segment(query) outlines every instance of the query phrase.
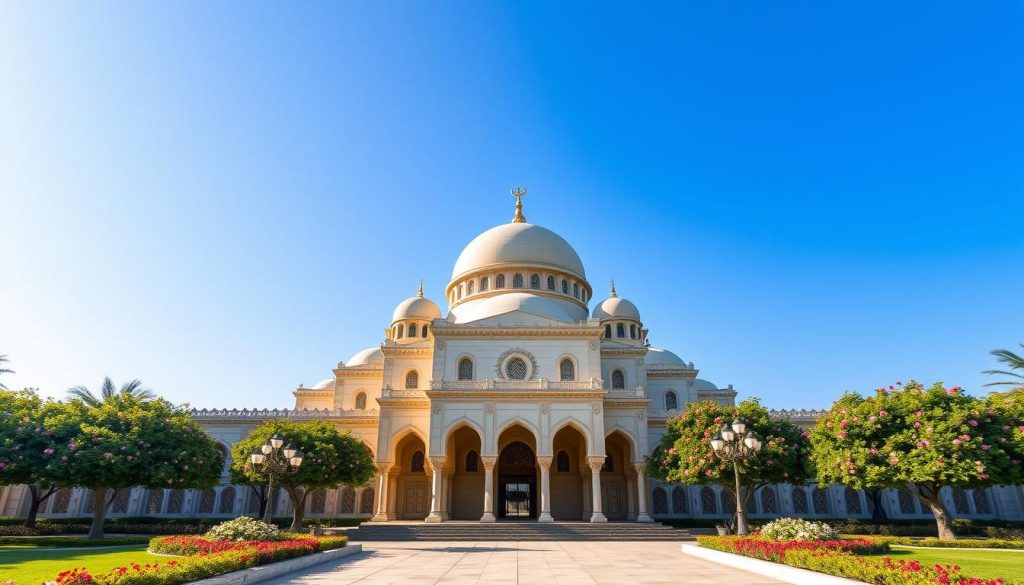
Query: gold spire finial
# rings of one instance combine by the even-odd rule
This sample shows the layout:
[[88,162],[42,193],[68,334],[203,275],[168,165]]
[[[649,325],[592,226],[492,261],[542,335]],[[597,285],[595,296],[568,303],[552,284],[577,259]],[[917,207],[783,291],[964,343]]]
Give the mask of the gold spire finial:
[[616,291],[614,278],[612,278],[610,284],[610,296],[614,298],[618,296]]
[[423,289],[423,279],[419,279],[419,286],[417,296],[421,298],[424,296]]
[[525,223],[526,219],[522,212],[522,197],[526,195],[527,190],[518,186],[517,188],[510,190],[511,195],[517,198],[515,216],[514,214],[513,223]]

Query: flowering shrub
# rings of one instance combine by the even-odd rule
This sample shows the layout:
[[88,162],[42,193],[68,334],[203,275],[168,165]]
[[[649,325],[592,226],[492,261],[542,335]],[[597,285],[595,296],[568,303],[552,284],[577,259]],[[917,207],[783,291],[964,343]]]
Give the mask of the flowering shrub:
[[278,527],[246,516],[242,516],[222,523],[209,530],[206,534],[207,538],[215,540],[246,541],[268,541],[280,539]]
[[871,540],[866,538],[831,541],[769,541],[757,538],[708,536],[697,536],[699,546],[725,552],[739,554],[796,567],[879,585],[922,585],[943,584],[966,585],[1003,585],[1003,579],[988,580],[961,575],[959,567],[954,565],[935,565],[927,567],[914,560],[894,560],[889,557],[878,558],[866,557],[860,555],[887,551],[886,544],[882,539]]
[[783,518],[770,522],[760,529],[760,535],[766,538],[774,540],[834,540],[838,538],[837,532],[829,524],[813,522],[797,518]]

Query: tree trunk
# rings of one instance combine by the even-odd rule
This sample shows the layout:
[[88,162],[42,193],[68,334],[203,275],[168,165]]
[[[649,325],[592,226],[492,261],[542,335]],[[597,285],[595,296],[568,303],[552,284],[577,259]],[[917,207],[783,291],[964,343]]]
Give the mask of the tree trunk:
[[29,484],[30,500],[30,507],[23,526],[30,528],[34,528],[36,524],[37,516],[39,510],[42,504],[56,491],[57,487],[50,487],[44,494],[40,495],[39,486],[36,484]]
[[881,489],[866,489],[865,493],[873,505],[872,514],[872,520],[874,521],[876,533],[881,531],[880,525],[888,520],[887,514],[882,504],[882,495],[883,493]]
[[88,537],[90,539],[101,539],[104,535],[104,525],[106,506],[106,496],[107,488],[103,487],[98,487],[93,489],[92,494],[93,517]]
[[[302,530],[304,515],[304,504],[306,497],[306,491],[299,487],[289,487],[287,488],[293,507],[293,518],[292,523],[289,529],[291,531],[298,532]],[[299,495],[301,492],[301,498]]]
[[268,499],[265,494],[266,488],[263,486],[249,486],[258,500],[259,504],[257,516],[259,518],[263,518],[265,513]]
[[927,502],[936,520],[938,536],[940,540],[954,540],[957,538],[953,530],[951,519],[943,504],[937,494],[933,498]]

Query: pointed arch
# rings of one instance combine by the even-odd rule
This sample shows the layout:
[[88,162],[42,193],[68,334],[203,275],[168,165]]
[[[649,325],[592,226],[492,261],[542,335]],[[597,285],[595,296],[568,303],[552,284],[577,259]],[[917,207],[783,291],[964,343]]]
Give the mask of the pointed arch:
[[446,426],[441,443],[442,448],[447,445],[449,439],[453,433],[463,427],[467,427],[476,432],[483,444],[484,433],[483,429],[479,424],[468,417],[464,416],[457,419]]
[[635,463],[642,462],[642,457],[638,442],[635,436],[630,432],[620,425],[615,425],[605,430],[605,437],[606,441],[613,434],[617,433],[621,434],[626,440],[630,446],[633,460],[629,463]]
[[535,425],[521,416],[515,416],[501,423],[496,430],[494,436],[489,438],[487,443],[488,447],[489,455],[498,455],[498,441],[502,434],[507,430],[517,425],[521,426],[533,436],[538,454],[547,454],[547,451],[539,451],[542,449],[541,434]]
[[[589,455],[604,455],[604,446],[603,441],[600,447],[600,452],[594,453],[595,445],[594,438],[585,424],[571,416],[567,416],[556,423],[551,428],[549,435],[553,441],[556,434],[564,428],[570,426],[579,432],[582,436],[585,442],[586,452]],[[543,454],[550,454],[545,451]]]
[[416,425],[409,424],[404,426],[392,434],[387,446],[387,451],[382,454],[387,458],[381,460],[378,456],[378,461],[393,461],[398,443],[409,435],[413,435],[420,439],[425,446],[429,444],[427,436]]

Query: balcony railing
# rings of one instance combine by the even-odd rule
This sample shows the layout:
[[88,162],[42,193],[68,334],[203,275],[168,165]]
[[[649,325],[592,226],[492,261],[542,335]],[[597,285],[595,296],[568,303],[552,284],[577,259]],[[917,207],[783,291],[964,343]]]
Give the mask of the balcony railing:
[[457,391],[479,391],[498,390],[521,391],[543,390],[560,391],[601,391],[601,380],[593,379],[585,381],[554,381],[543,378],[516,381],[500,379],[486,378],[482,380],[456,380],[434,379],[430,381],[430,390]]

